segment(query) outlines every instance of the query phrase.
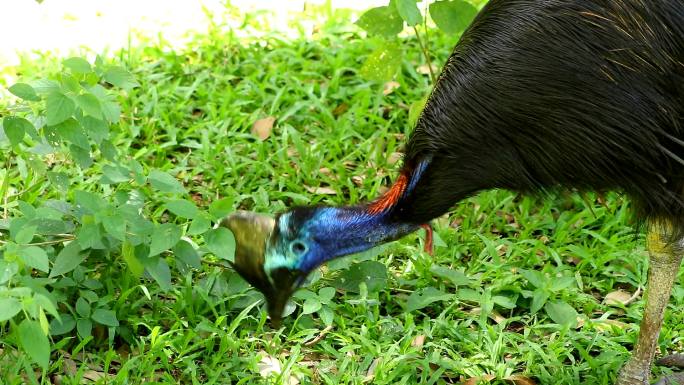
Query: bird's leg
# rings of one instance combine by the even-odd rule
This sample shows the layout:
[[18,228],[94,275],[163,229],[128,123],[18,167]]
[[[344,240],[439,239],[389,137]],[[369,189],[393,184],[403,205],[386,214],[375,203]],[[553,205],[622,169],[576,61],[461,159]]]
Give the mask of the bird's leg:
[[648,385],[649,381],[651,365],[655,354],[659,333],[662,325],[665,310],[667,306],[674,283],[677,277],[684,250],[681,240],[677,242],[667,242],[667,226],[659,225],[651,225],[647,239],[647,246],[649,253],[649,265],[648,282],[644,312],[640,327],[639,337],[631,358],[620,371],[616,385]]

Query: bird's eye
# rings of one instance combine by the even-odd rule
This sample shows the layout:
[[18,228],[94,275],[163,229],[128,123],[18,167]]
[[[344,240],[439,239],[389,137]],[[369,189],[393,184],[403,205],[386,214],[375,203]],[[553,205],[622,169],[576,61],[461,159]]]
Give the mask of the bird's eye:
[[305,253],[307,251],[307,247],[303,242],[299,241],[295,241],[291,243],[290,247],[292,252],[297,255],[301,255]]

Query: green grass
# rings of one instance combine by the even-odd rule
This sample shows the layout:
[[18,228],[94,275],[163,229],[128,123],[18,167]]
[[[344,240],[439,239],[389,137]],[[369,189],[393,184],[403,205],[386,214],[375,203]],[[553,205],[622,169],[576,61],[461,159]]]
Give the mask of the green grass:
[[[95,339],[82,341],[74,334],[56,337],[49,373],[35,377],[26,357],[16,351],[11,337],[0,345],[0,384],[47,383],[59,377],[62,384],[76,384],[104,373],[107,384],[175,383],[192,384],[286,383],[292,375],[303,384],[449,384],[480,376],[493,375],[492,384],[507,384],[503,379],[517,373],[543,384],[611,384],[633,345],[643,306],[641,298],[624,308],[602,304],[606,295],[621,288],[631,293],[645,285],[647,261],[642,237],[637,235],[630,221],[628,200],[610,193],[604,206],[590,195],[590,206],[577,195],[561,193],[550,197],[522,197],[506,191],[488,191],[458,204],[450,214],[436,221],[438,234],[444,242],[431,257],[423,252],[419,235],[410,236],[369,257],[388,269],[379,290],[337,290],[329,306],[334,310],[333,325],[318,342],[306,345],[326,328],[318,313],[304,314],[299,306],[278,331],[270,327],[255,293],[231,271],[206,262],[200,270],[173,269],[173,289],[163,292],[152,280],[133,278],[120,258],[84,274],[104,284],[97,292],[110,297],[122,327],[114,341],[107,341],[105,330],[94,330]],[[364,59],[379,42],[360,37],[353,26],[331,22],[312,39],[289,40],[270,35],[257,41],[242,41],[218,28],[197,38],[188,50],[176,51],[162,43],[132,49],[118,56],[142,84],[123,101],[124,121],[117,130],[115,144],[124,155],[177,176],[202,210],[218,198],[233,197],[234,207],[273,213],[295,204],[340,204],[370,199],[390,183],[398,168],[389,155],[401,151],[404,136],[409,134],[408,106],[429,92],[428,77],[415,72],[422,60],[414,41],[405,41],[406,58],[396,79],[402,86],[385,96],[381,84],[367,82],[357,75]],[[530,272],[538,272],[551,301],[563,301],[579,312],[580,325],[574,329],[558,326],[543,309],[532,313]],[[681,274],[658,342],[662,353],[684,350],[684,287]],[[419,310],[405,311],[410,294],[431,287],[450,295]],[[157,223],[175,220],[163,210],[164,196],[148,196],[147,214]],[[270,137],[262,142],[249,132],[254,120],[270,116],[277,118]],[[50,189],[45,179],[21,196],[27,203],[64,195]],[[15,70],[27,79],[56,69],[55,60],[44,64],[26,62]],[[80,174],[72,188],[109,191],[97,185],[99,166]],[[457,286],[430,271],[435,265],[462,271],[468,279]],[[266,379],[259,372],[260,362],[265,355],[277,358],[283,373]],[[455,39],[435,34],[433,44],[438,63],[444,61]],[[345,266],[328,269],[308,290],[315,292],[332,284]],[[330,187],[335,195],[312,194],[315,187]],[[601,318],[620,321],[612,328],[592,320]],[[70,168],[64,159],[57,159],[56,170]],[[19,174],[9,170],[15,184],[20,185]],[[296,301],[300,304],[311,295],[305,291]],[[655,376],[668,370],[655,368]]]

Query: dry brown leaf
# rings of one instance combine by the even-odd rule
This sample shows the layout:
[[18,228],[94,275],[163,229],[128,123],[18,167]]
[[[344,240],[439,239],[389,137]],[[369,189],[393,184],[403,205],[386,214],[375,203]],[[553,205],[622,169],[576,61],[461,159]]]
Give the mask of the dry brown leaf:
[[425,335],[422,335],[422,334],[415,337],[414,337],[411,343],[412,348],[413,347],[417,347],[419,348],[423,346],[425,341]]
[[399,161],[403,158],[403,154],[399,152],[392,152],[389,156],[387,160],[387,163],[391,165],[393,165]]
[[395,90],[400,87],[400,83],[399,83],[395,81],[391,81],[384,84],[383,93],[383,95],[387,95],[391,94]]
[[[262,357],[260,361],[257,365],[259,373],[262,377],[266,378],[274,374],[276,375],[280,375],[282,370],[280,363],[278,359],[263,352],[262,353]],[[283,382],[287,385],[298,385],[299,381],[294,375],[290,375],[286,382]]]
[[483,382],[490,382],[495,379],[496,379],[496,376],[489,374],[491,375],[486,375],[482,376],[474,377],[467,379],[461,384],[463,385],[477,385]]
[[335,108],[332,112],[333,116],[337,118],[339,116],[343,114],[349,109],[349,105],[348,104],[343,102]]
[[[424,64],[417,67],[417,71],[419,74],[428,75],[430,74],[430,67],[426,64]],[[433,64],[431,67],[433,73],[436,73],[438,69],[436,65]]]
[[503,316],[498,312],[494,310],[489,314],[489,316],[496,324],[500,324],[506,321],[506,318]]
[[78,370],[76,362],[70,358],[64,358],[63,361],[63,366],[64,374],[66,374],[70,376],[72,376],[76,374]]
[[270,135],[273,128],[274,123],[276,119],[270,116],[265,118],[255,121],[253,125],[251,130],[252,134],[256,136],[261,140],[266,140]]
[[629,303],[632,296],[631,294],[625,291],[620,289],[621,290],[614,291],[606,295],[603,302],[607,305],[625,305]]
[[581,260],[579,257],[575,256],[570,256],[566,258],[566,262],[573,265],[577,266],[581,261]]
[[257,366],[259,373],[262,377],[267,377],[273,374],[281,374],[281,368],[280,363],[275,357],[268,355],[264,355],[261,359]]
[[82,378],[81,380],[81,384],[88,384],[92,382],[97,382],[106,377],[111,377],[111,375],[102,372],[91,370],[89,370],[84,373]]
[[364,382],[370,382],[374,379],[375,373],[375,371],[380,361],[380,358],[375,358],[371,364],[363,381]]
[[536,385],[536,382],[532,379],[523,375],[515,374],[505,378],[506,381],[510,381],[516,385]]
[[336,195],[337,193],[338,192],[330,187],[313,187],[304,185],[305,189],[309,192],[313,194],[328,195]]
[[366,177],[360,176],[352,176],[351,181],[357,186],[362,186],[363,182],[365,178]]

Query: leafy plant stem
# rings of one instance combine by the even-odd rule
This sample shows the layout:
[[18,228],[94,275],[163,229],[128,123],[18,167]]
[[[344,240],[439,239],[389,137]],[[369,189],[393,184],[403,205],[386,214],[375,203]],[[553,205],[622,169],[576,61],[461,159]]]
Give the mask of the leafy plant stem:
[[[435,84],[436,82],[435,74],[434,73],[432,67],[430,56],[426,46],[422,40],[416,26],[413,26],[414,31],[416,36],[416,38],[423,54],[425,56],[432,83]],[[426,35],[427,37],[427,33],[426,31]]]
[[8,218],[8,199],[7,192],[9,188],[9,182],[10,176],[9,178],[10,170],[11,158],[12,157],[8,156],[5,163],[5,175],[2,186],[0,194],[2,198],[3,206],[3,217],[4,219]]
[[[31,243],[25,245],[28,246],[43,246],[57,244],[62,243],[68,241],[72,241],[76,239],[76,237],[74,236],[69,236],[59,239],[41,242]],[[0,244],[7,244],[8,242],[9,241],[0,240]]]

